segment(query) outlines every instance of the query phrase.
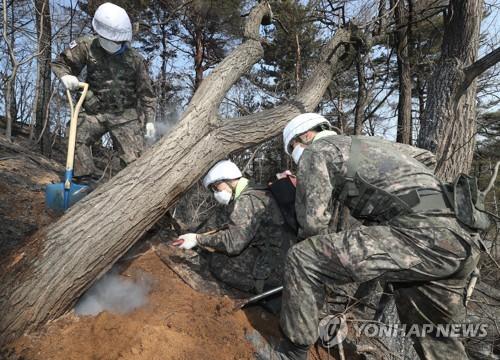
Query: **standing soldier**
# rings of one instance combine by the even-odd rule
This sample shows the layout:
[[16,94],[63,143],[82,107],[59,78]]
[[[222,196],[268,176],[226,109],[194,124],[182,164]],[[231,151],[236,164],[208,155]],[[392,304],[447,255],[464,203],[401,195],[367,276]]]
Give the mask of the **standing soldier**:
[[[459,323],[465,313],[464,297],[465,289],[478,260],[481,246],[477,231],[458,221],[450,206],[443,187],[432,171],[416,159],[429,159],[426,151],[376,138],[363,136],[340,136],[329,130],[329,122],[322,115],[309,113],[300,115],[289,122],[284,131],[285,150],[298,164],[296,210],[303,240],[293,247],[288,253],[285,266],[283,302],[281,314],[281,327],[287,338],[279,347],[273,348],[256,331],[247,337],[254,344],[258,359],[306,359],[308,349],[318,338],[318,307],[324,296],[324,286],[368,281],[377,278],[394,283],[396,305],[403,324],[444,324]],[[467,359],[464,347],[457,337],[437,337],[435,330],[428,335],[413,338],[415,350],[422,359]],[[364,221],[364,226],[339,233],[328,233],[328,224],[331,218],[328,205],[333,197],[348,207],[355,218]]]
[[104,3],[96,10],[92,23],[97,36],[88,36],[72,42],[66,50],[52,63],[52,69],[68,90],[77,90],[79,81],[77,77],[86,67],[86,81],[90,86],[84,104],[85,111],[80,114],[78,125],[75,174],[78,177],[87,177],[94,178],[98,175],[92,156],[91,146],[108,131],[111,135],[113,145],[118,149],[123,167],[131,163],[141,155],[144,145],[142,123],[141,119],[145,121],[146,138],[153,138],[155,134],[155,116],[156,98],[142,57],[129,45],[132,38],[132,28],[130,20],[124,9],[111,3]]
[[238,167],[230,161],[225,160],[219,162],[208,172],[203,181],[204,186],[212,190],[215,198],[221,204],[230,206],[228,228],[211,235],[206,235],[190,233],[182,236],[173,244],[185,249],[190,249],[196,246],[207,247],[216,252],[211,255],[210,270],[216,278],[235,288],[248,292],[258,293],[271,288],[282,285],[283,267],[286,254],[289,248],[295,241],[295,233],[285,220],[278,204],[268,188],[249,183],[248,179],[244,178]]

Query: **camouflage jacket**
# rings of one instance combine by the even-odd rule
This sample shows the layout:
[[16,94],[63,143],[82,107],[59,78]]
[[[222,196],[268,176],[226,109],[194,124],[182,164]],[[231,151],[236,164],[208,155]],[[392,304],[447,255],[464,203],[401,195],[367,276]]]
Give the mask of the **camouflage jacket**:
[[[337,199],[346,182],[347,166],[351,148],[352,139],[348,136],[332,135],[334,136],[321,136],[305,149],[298,165],[297,180],[296,207],[297,219],[300,225],[299,239],[328,232],[328,226],[331,219],[331,199]],[[380,138],[367,136],[361,138],[360,162],[358,166],[358,173],[371,184],[391,194],[398,196],[403,195],[415,189],[423,189],[441,191],[440,183],[433,173],[435,165],[434,155],[428,151],[407,145],[395,143]],[[351,210],[356,204],[356,198],[340,199]]]
[[285,222],[277,203],[270,191],[258,186],[252,185],[248,185],[242,192],[235,201],[230,204],[229,214],[228,228],[211,235],[198,235],[198,243],[202,246],[206,246],[229,255],[238,255],[249,246],[254,246],[265,250],[266,246],[277,248],[284,246],[289,246],[295,242],[295,235]]
[[106,52],[99,44],[97,37],[87,36],[71,43],[70,47],[61,53],[52,64],[52,69],[58,78],[67,75],[78,76],[86,67],[86,81],[89,85],[90,92],[84,105],[88,112],[91,105],[93,113],[107,112],[112,113],[122,113],[125,109],[133,108],[143,113],[146,122],[154,122],[155,117],[156,99],[149,76],[142,57],[132,48],[127,48],[122,54],[112,55]]

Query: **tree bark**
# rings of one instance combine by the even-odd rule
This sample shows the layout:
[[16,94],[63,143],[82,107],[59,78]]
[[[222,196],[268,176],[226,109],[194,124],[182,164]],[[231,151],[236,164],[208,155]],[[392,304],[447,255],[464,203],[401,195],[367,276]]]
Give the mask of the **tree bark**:
[[[18,62],[15,56],[14,49],[14,43],[15,39],[14,34],[14,27],[12,27],[11,36],[9,40],[8,33],[8,18],[7,14],[8,10],[7,1],[3,0],[3,38],[6,44],[10,63],[11,71],[10,75],[6,78],[5,85],[4,100],[5,98],[5,115],[6,125],[5,134],[8,140],[11,142],[13,121],[15,121],[16,113],[17,113],[15,103],[16,105],[15,90],[15,81],[17,74],[18,66]],[[10,5],[11,9],[11,21],[13,21],[14,5],[14,1],[12,1]]]
[[386,0],[379,0],[378,7],[378,22],[377,20],[376,28],[373,35],[378,36],[382,34],[382,33],[386,28],[386,11],[387,13],[386,6]]
[[426,127],[425,106],[425,86],[422,81],[421,78],[422,74],[418,73],[416,76],[416,89],[418,98],[419,114],[419,123],[421,128],[425,128]]
[[49,126],[48,122],[50,117],[49,105],[51,94],[51,71],[50,67],[51,59],[51,32],[50,5],[48,0],[36,0],[35,5],[38,41],[38,47],[37,86],[35,114],[35,134],[37,139],[40,139],[40,146],[42,154],[46,155],[50,155],[51,150],[51,146]]
[[195,53],[194,56],[195,78],[194,87],[194,91],[196,91],[200,85],[203,79],[204,67],[203,65],[204,55],[203,32],[201,27],[196,26],[194,33]]
[[365,60],[366,62],[365,55],[357,52],[356,59],[356,68],[358,83],[358,88],[357,99],[355,107],[354,131],[354,135],[360,135],[362,134],[364,119],[365,121],[365,113],[368,97],[368,92],[366,83]]
[[295,34],[296,46],[296,52],[295,77],[295,81],[296,91],[298,92],[300,88],[302,69],[302,62],[301,47],[298,33]]
[[399,0],[394,10],[394,16],[396,28],[396,47],[399,83],[398,121],[397,130],[397,142],[411,145],[412,135],[411,106],[412,108],[411,97],[412,86],[411,75],[411,70],[408,46],[409,21],[406,15],[405,0]]
[[161,64],[158,81],[156,81],[156,92],[158,99],[158,106],[156,116],[157,120],[163,122],[169,126],[173,124],[176,120],[172,110],[174,109],[173,102],[174,95],[173,86],[169,81],[168,76],[168,63],[170,55],[169,53],[168,36],[169,36],[167,24],[165,23],[172,14],[167,15],[168,13],[160,6],[157,7],[157,16],[159,23],[161,50],[160,54]]
[[19,335],[63,314],[93,282],[107,271],[176,201],[188,189],[216,162],[231,153],[265,141],[277,135],[291,118],[303,112],[314,111],[327,88],[336,69],[350,52],[350,31],[340,28],[322,51],[317,65],[295,98],[288,102],[263,112],[233,119],[220,119],[217,114],[220,103],[231,86],[263,56],[259,28],[263,15],[269,15],[270,8],[267,2],[260,2],[248,16],[245,31],[245,41],[223,60],[199,86],[181,120],[169,135],[153,146],[139,159],[74,206],[57,222],[33,235],[24,247],[2,261],[0,297],[0,345]]
[[444,180],[452,180],[461,172],[468,173],[472,162],[475,142],[476,126],[476,83],[474,79],[488,67],[482,67],[481,72],[466,72],[476,59],[479,45],[480,26],[483,6],[481,0],[457,0],[450,1],[444,21],[445,27],[441,55],[429,82],[425,114],[425,126],[421,127],[418,139],[418,146],[436,153],[438,160],[436,174]]

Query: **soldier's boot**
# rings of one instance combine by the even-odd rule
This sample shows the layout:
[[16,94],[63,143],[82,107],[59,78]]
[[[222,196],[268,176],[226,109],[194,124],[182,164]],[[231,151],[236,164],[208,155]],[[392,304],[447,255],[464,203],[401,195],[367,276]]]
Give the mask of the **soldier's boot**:
[[285,338],[280,344],[280,345],[275,348],[268,343],[257,331],[253,330],[245,335],[247,339],[252,345],[254,349],[254,354],[257,360],[307,360],[307,354],[309,349],[309,345],[298,345]]

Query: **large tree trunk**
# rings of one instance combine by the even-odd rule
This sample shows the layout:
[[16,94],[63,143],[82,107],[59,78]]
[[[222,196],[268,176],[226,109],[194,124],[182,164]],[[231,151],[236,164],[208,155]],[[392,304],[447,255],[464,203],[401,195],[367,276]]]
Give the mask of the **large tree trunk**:
[[317,65],[295,98],[289,102],[263,112],[233,119],[220,119],[217,115],[219,105],[230,87],[263,56],[259,28],[260,20],[271,10],[267,2],[261,2],[249,15],[245,31],[245,41],[221,62],[199,86],[181,120],[170,134],[152,147],[138,160],[126,168],[110,181],[78,203],[56,223],[36,233],[24,247],[3,261],[0,294],[0,345],[19,335],[61,315],[73,305],[80,295],[141,237],[174,203],[188,189],[217,161],[236,151],[265,141],[277,135],[291,118],[303,112],[314,111],[331,81],[332,75],[339,67],[341,57],[349,53],[350,31],[340,28],[322,51]]
[[35,3],[37,25],[38,45],[37,88],[35,113],[35,134],[37,139],[40,139],[40,147],[43,155],[50,155],[51,147],[49,127],[48,123],[50,116],[49,109],[49,105],[51,94],[51,71],[50,67],[51,59],[51,32],[50,5],[48,0],[36,0]]
[[457,0],[450,1],[444,21],[445,27],[441,56],[434,70],[428,86],[428,93],[425,114],[425,122],[419,131],[418,146],[428,149],[436,153],[438,159],[438,163],[436,171],[437,175],[446,180],[451,180],[460,172],[469,173],[474,150],[476,129],[476,85],[475,78],[499,60],[500,54],[497,49],[475,63],[479,45],[480,26],[483,8],[481,0]]
[[[396,28],[396,47],[399,83],[398,121],[397,130],[397,142],[407,144],[411,144],[412,136],[411,107],[412,107],[411,98],[412,83],[411,78],[411,69],[409,55],[408,43],[410,23],[406,13],[405,0],[398,0],[394,10],[394,16]],[[392,3],[394,7],[394,1]]]

